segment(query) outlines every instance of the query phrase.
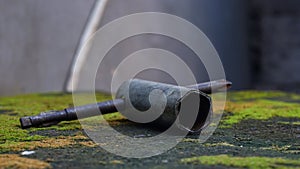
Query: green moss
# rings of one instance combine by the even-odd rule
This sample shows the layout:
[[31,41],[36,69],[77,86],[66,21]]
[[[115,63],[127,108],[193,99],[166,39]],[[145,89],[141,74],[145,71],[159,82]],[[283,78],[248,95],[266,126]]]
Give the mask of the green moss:
[[[229,100],[226,105],[225,111],[226,111],[222,124],[224,124],[220,127],[230,127],[234,124],[238,123],[242,120],[251,119],[262,120],[266,120],[275,117],[298,118],[300,118],[300,104],[296,101],[299,101],[300,97],[299,95],[282,93],[283,92],[265,92],[249,91],[244,92],[235,92],[229,94]],[[288,100],[285,98],[289,98]]]
[[[56,99],[52,96],[43,96],[36,94],[32,94],[34,95],[18,96],[12,97],[0,98],[0,110],[9,110],[4,113],[0,114],[0,124],[1,122],[0,138],[1,140],[10,141],[22,141],[39,140],[45,138],[42,136],[32,136],[28,134],[30,130],[24,130],[20,128],[19,118],[23,116],[27,116],[37,114],[42,111],[49,110],[56,108],[61,108],[65,105],[67,105],[71,103],[69,95],[64,95]],[[10,116],[9,113],[14,113],[14,116]],[[30,129],[33,130],[38,130],[36,129]]]
[[207,147],[225,146],[226,147],[235,147],[235,145],[225,142],[220,142],[218,143],[205,143],[203,144]]
[[299,168],[300,166],[300,162],[299,160],[295,160],[280,158],[259,157],[234,157],[226,155],[218,155],[214,156],[202,156],[198,157],[186,158],[180,160],[181,163],[190,164],[194,164],[215,165],[213,166],[221,165],[229,167],[242,168],[256,169],[259,168],[268,169],[279,168],[283,169],[288,168]]
[[[228,101],[224,115],[221,122],[223,128],[218,127],[213,136],[204,144],[200,144],[198,139],[191,137],[184,138],[177,148],[174,148],[170,154],[165,154],[165,158],[172,164],[178,165],[177,161],[172,159],[185,156],[195,155],[217,155],[225,152],[239,156],[255,155],[265,157],[258,157],[270,165],[274,162],[266,160],[270,156],[281,156],[287,159],[299,159],[299,147],[297,144],[298,135],[296,132],[299,126],[300,112],[300,95],[288,94],[280,92],[269,93],[253,91],[248,91],[244,92],[235,92],[229,93]],[[0,153],[7,152],[12,153],[30,149],[37,150],[43,149],[39,153],[45,152],[44,156],[52,156],[46,153],[55,149],[61,152],[65,152],[67,157],[70,149],[74,150],[76,153],[81,154],[82,147],[85,151],[87,147],[97,146],[81,133],[81,126],[78,121],[64,122],[45,128],[33,128],[25,130],[20,129],[19,118],[23,116],[34,115],[38,114],[43,111],[55,110],[59,110],[73,105],[72,94],[50,93],[52,94],[34,94],[11,97],[0,98],[0,123],[2,126],[0,132]],[[128,122],[119,112],[90,118],[83,120],[93,127],[93,124],[98,124],[105,119],[117,130],[131,136],[138,135],[137,133],[152,133],[151,129],[146,127],[136,126]],[[113,158],[104,151],[94,158],[97,163],[100,158],[105,161],[111,161],[119,158]],[[97,94],[98,101],[111,99],[109,95]],[[161,161],[162,156],[156,156],[152,160]],[[224,156],[225,159],[232,159],[237,157]],[[183,160],[183,163],[193,164],[195,163]],[[91,149],[86,153],[91,154],[95,149]],[[124,166],[127,165],[127,161],[122,159]],[[249,157],[239,157],[247,160]],[[105,165],[114,165],[106,162]],[[154,131],[152,137],[157,133]]]
[[259,99],[272,99],[277,98],[281,99],[294,100],[300,100],[300,95],[295,94],[291,93],[287,93],[279,91],[253,91],[249,90],[251,91],[246,91],[230,92],[226,93],[228,94],[228,98],[232,101],[247,101]]
[[290,122],[284,121],[280,121],[277,123],[282,124],[295,125],[299,125],[300,127],[300,122]]
[[259,149],[264,150],[268,150],[279,151],[285,153],[296,154],[300,154],[300,145],[293,145],[295,146],[289,145],[280,146],[276,145],[272,145],[274,146],[266,147],[262,147]]
[[[66,122],[62,122],[57,125],[45,128],[31,128],[25,130],[21,129],[19,119],[20,117],[27,116],[36,115],[44,111],[55,110],[59,110],[63,109],[67,107],[73,106],[72,96],[71,94],[51,93],[46,94],[38,94],[22,95],[10,97],[4,97],[0,98],[0,122],[1,126],[0,135],[0,151],[6,151],[7,147],[13,146],[15,144],[19,142],[26,142],[30,141],[43,140],[48,138],[47,136],[33,135],[29,133],[41,130],[51,130],[49,129],[58,130],[67,130],[82,129],[78,121]],[[110,96],[99,93],[96,95],[98,101],[108,100]]]

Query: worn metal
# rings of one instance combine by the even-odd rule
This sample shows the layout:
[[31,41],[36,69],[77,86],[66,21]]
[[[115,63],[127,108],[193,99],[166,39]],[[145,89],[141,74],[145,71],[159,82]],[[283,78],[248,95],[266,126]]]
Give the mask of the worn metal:
[[[231,86],[231,82],[225,81],[217,81],[193,85],[187,87],[183,87],[172,85],[141,80],[130,80],[121,85],[117,93],[115,100],[100,102],[100,103],[68,108],[60,111],[55,111],[43,112],[39,115],[20,118],[20,122],[23,129],[32,127],[45,126],[56,124],[62,121],[67,121],[76,120],[79,118],[84,118],[99,115],[99,109],[101,114],[105,114],[119,111],[129,118],[132,116],[129,112],[134,112],[132,108],[127,105],[132,104],[137,110],[146,111],[150,108],[149,96],[154,89],[158,89],[166,95],[166,108],[158,119],[152,122],[162,126],[163,127],[167,127],[175,121],[177,114],[179,117],[179,121],[178,125],[189,130],[194,131],[201,129],[205,124],[209,115],[211,105],[209,96],[204,93],[214,91],[221,91],[217,89],[229,88]],[[182,107],[190,107],[189,103],[192,103],[193,98],[198,98],[200,99],[199,114],[195,119],[185,119],[190,115],[182,116],[178,113],[178,109],[185,109]],[[163,97],[159,97],[162,93],[157,92],[155,98],[156,98],[152,104],[154,110],[162,106],[163,101]],[[188,121],[196,121],[190,127]],[[126,98],[126,92],[130,98]],[[130,89],[127,92],[126,89]],[[144,119],[147,119],[145,115]]]
[[38,115],[34,116],[29,116],[20,118],[21,127],[24,129],[27,128],[41,126],[48,126],[59,123],[59,122],[64,121],[68,121],[77,120],[77,113],[80,112],[85,112],[80,114],[80,117],[83,118],[95,116],[99,115],[99,112],[94,110],[100,110],[101,114],[106,114],[118,111],[116,107],[121,108],[123,107],[124,103],[125,102],[121,99],[117,99],[108,101],[102,102],[100,102],[96,104],[91,104],[82,106],[66,108],[66,109],[59,111],[53,111],[43,112]]
[[220,92],[228,90],[232,85],[232,82],[228,81],[224,79],[219,80],[213,81],[202,83],[187,86],[185,87],[197,89],[204,93],[209,94],[217,92]]
[[181,129],[187,130],[190,132],[198,132],[204,125],[208,116],[211,111],[211,101],[210,97],[197,89],[178,86],[163,83],[153,82],[137,79],[133,79],[123,83],[118,90],[116,96],[117,99],[124,99],[125,103],[124,108],[120,112],[126,117],[133,121],[141,123],[150,123],[155,125],[162,129],[166,129],[170,127],[174,124]]

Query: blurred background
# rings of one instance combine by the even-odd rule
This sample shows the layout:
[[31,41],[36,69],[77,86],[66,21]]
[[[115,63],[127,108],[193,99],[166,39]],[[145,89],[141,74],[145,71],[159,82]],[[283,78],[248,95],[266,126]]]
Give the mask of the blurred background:
[[[227,79],[233,82],[233,90],[249,89],[272,90],[282,90],[292,92],[300,92],[300,75],[300,0],[187,0],[183,1],[171,0],[153,0],[149,1],[133,0],[109,0],[101,24],[104,25],[117,18],[130,14],[140,12],[162,12],[176,15],[185,19],[194,24],[206,34],[217,50],[223,63]],[[95,0],[50,0],[46,1],[32,0],[0,0],[0,96],[25,93],[57,91],[63,91],[65,82],[67,78],[77,44]],[[153,47],[162,48],[173,52],[187,62],[196,75],[199,82],[208,80],[205,70],[202,64],[187,47],[172,39],[155,35],[145,35],[130,38],[116,45],[105,57],[105,64],[98,70],[106,81],[96,81],[97,90],[109,91],[111,75],[114,69],[123,58],[138,50]],[[139,74],[147,79],[172,83],[173,79],[166,74],[155,70],[149,70]]]

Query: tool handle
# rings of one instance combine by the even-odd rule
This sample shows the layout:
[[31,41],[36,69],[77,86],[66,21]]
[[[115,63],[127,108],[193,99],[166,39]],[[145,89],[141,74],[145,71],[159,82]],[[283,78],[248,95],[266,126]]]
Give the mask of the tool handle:
[[[124,101],[121,99],[115,99],[117,100],[113,100],[102,102],[95,104],[91,104],[82,106],[74,107],[67,108],[61,111],[55,111],[43,112],[38,115],[33,116],[29,116],[20,118],[21,127],[24,129],[27,128],[41,126],[48,126],[59,123],[59,122],[64,121],[68,121],[77,120],[79,115],[80,118],[84,118],[88,117],[106,114],[118,111],[116,107],[120,108],[124,107]],[[100,113],[96,110],[100,110],[101,114]]]
[[222,92],[227,90],[232,86],[232,82],[228,81],[224,79],[222,79],[220,80],[212,81],[203,83],[199,83],[194,85],[185,86],[188,88],[192,88],[197,89],[202,92],[208,94],[210,94],[216,92]]
[[[112,100],[98,103],[75,107],[71,107],[60,111],[56,111],[42,112],[41,114],[34,116],[29,116],[20,118],[21,127],[24,129],[27,128],[41,126],[49,126],[58,123],[62,121],[67,121],[76,120],[79,118],[84,118],[93,116],[100,115],[106,114],[119,111],[123,108],[125,104],[123,99],[115,99],[117,100]],[[231,87],[232,83],[228,81],[224,80],[218,80],[216,81],[206,82],[188,86],[185,87],[189,88],[193,88],[207,94],[211,94],[213,92],[220,92],[228,89]],[[101,114],[100,113],[96,110],[100,110]]]

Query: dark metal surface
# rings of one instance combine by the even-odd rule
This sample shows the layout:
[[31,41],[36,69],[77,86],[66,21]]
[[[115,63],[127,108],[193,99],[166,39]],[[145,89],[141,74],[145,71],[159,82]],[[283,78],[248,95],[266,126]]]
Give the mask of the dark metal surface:
[[[113,101],[112,100],[98,103],[97,104],[93,104],[75,107],[73,108],[67,108],[63,110],[59,111],[55,111],[43,112],[41,114],[34,116],[29,116],[20,118],[21,127],[24,129],[26,128],[42,126],[48,126],[59,123],[59,122],[63,121],[67,121],[78,120],[78,114],[80,118],[92,117],[93,116],[110,113],[118,111],[116,107],[121,108],[123,107],[124,101],[121,99],[117,99]],[[100,110],[100,112],[98,111],[96,110]]]
[[196,89],[156,82],[137,79],[133,79],[123,83],[117,91],[116,98],[124,98],[125,102],[125,109],[120,111],[121,114],[130,120],[138,123],[151,124],[161,130],[165,130],[170,128],[175,129],[172,131],[182,130],[190,132],[199,132],[204,125],[211,111],[211,98],[206,94]]
[[[112,100],[98,103],[97,104],[93,104],[76,107],[72,107],[59,111],[55,111],[43,112],[38,115],[34,116],[29,116],[20,118],[21,127],[24,129],[26,128],[44,126],[49,126],[58,123],[62,121],[67,121],[76,120],[79,118],[85,118],[93,116],[101,115],[119,111],[125,108],[125,103],[123,99]],[[200,91],[204,93],[209,94],[213,92],[218,92],[223,91],[231,87],[231,82],[224,80],[218,80],[210,82],[201,83],[194,85],[187,86],[186,88],[198,89]]]
[[228,90],[232,85],[232,83],[231,82],[224,79],[219,80],[213,81],[202,83],[187,86],[185,87],[197,89],[204,93],[209,94],[216,92],[220,92]]

